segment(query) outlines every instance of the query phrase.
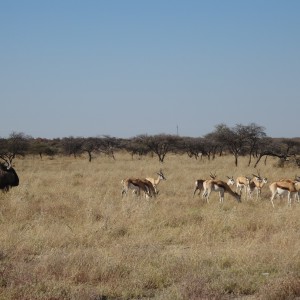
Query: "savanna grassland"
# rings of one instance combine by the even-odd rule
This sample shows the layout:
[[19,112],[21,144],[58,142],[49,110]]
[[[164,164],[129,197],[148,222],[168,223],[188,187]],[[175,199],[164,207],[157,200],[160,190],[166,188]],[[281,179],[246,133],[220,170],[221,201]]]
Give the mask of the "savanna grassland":
[[[193,197],[194,183],[196,179],[209,177],[210,172],[216,172],[219,179],[227,180],[227,176],[251,175],[257,171],[248,166],[246,157],[239,160],[239,166],[235,168],[233,156],[219,157],[212,161],[191,159],[186,156],[167,156],[164,164],[160,164],[156,157],[131,158],[128,154],[116,153],[116,160],[101,155],[89,163],[87,158],[57,157],[53,159],[33,157],[15,160],[14,165],[20,178],[20,185],[0,195],[0,299],[156,299],[293,299],[300,295],[300,204],[295,202],[288,208],[286,199],[275,201],[275,210],[271,205],[268,185],[263,188],[261,200],[243,200],[240,204],[226,193],[224,204],[219,204],[218,193],[212,193],[209,203],[204,202],[200,196]],[[121,179],[128,177],[156,177],[156,173],[161,167],[167,179],[158,186],[160,192],[156,199],[138,198],[131,194],[121,199]],[[300,171],[295,167],[277,168],[275,159],[268,158],[266,166],[262,160],[258,167],[262,176],[267,177],[270,182],[286,177],[293,178]]]

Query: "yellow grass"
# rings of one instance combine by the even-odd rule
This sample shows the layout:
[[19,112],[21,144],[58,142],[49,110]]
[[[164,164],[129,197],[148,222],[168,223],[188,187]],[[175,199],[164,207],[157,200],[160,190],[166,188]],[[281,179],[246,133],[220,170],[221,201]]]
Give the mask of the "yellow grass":
[[[257,171],[247,165],[247,158],[240,159],[239,167],[235,168],[233,157],[219,157],[212,161],[191,159],[186,156],[168,156],[162,166],[155,157],[131,160],[131,155],[118,153],[115,160],[101,156],[88,163],[86,158],[56,158],[52,160],[29,157],[15,160],[15,166],[20,178],[20,186],[0,195],[0,299],[222,299],[250,297],[254,299],[285,299],[300,296],[300,204],[294,202],[291,208],[287,206],[287,200],[276,200],[274,210],[270,202],[269,184],[263,188],[262,199],[237,202],[226,193],[223,206],[219,203],[218,194],[213,192],[208,205],[198,195],[193,198],[194,180],[208,177],[211,172],[216,172],[219,179],[227,180],[227,176],[250,175]],[[128,177],[154,177],[161,167],[167,179],[158,186],[159,196],[155,199],[137,198],[131,194],[121,199],[121,179]],[[269,158],[266,165],[261,161],[259,168],[262,176],[268,177],[269,183],[282,177],[293,178],[299,171],[294,167],[276,168],[276,160]]]

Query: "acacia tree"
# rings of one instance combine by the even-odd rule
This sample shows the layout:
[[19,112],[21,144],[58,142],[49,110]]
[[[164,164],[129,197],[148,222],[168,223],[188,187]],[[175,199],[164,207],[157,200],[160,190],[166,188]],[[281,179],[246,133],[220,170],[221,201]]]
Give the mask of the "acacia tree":
[[120,148],[121,142],[120,140],[114,137],[107,135],[102,136],[104,137],[98,138],[98,150],[103,153],[110,157],[112,157],[115,161],[115,156],[114,154],[116,150]]
[[266,138],[265,141],[264,145],[261,147],[259,152],[258,157],[254,165],[254,168],[256,168],[261,159],[265,156],[265,163],[266,165],[266,160],[268,156],[277,157],[282,161],[287,159],[286,155],[282,153],[282,145],[281,147],[280,143],[276,142],[270,138],[271,139]]
[[141,141],[140,142],[144,143],[149,150],[150,151],[157,155],[159,162],[163,163],[165,158],[167,154],[168,153],[176,150],[176,145],[178,144],[179,138],[178,136],[172,135],[161,134],[159,135],[150,136],[146,135],[141,135],[137,138]]
[[57,154],[58,154],[59,150],[59,147],[50,144],[54,143],[50,140],[38,138],[39,139],[32,139],[29,141],[30,145],[29,149],[29,153],[35,155],[39,155],[40,159],[42,159],[44,155],[46,155],[50,157],[52,157]]
[[14,158],[18,155],[23,156],[27,153],[29,146],[29,141],[30,137],[25,135],[26,134],[22,133],[12,132],[9,137],[8,139],[1,139],[0,144],[0,158],[11,163]]
[[92,153],[94,152],[98,152],[99,147],[99,143],[97,138],[89,137],[90,138],[83,139],[82,142],[82,151],[87,153],[88,155],[88,159],[90,163],[92,160]]
[[216,155],[216,154],[219,150],[221,156],[224,146],[224,142],[220,140],[218,135],[217,132],[211,132],[213,133],[206,134],[204,137],[204,151],[206,154],[208,158],[208,160],[213,159],[215,159]]
[[249,156],[248,167],[249,165],[250,167],[252,155],[253,157],[255,152],[256,154],[258,150],[262,140],[267,137],[266,133],[264,132],[265,128],[254,123],[252,123],[247,126],[244,126],[247,137],[249,149]]
[[204,148],[205,147],[204,144],[203,138],[195,138],[189,137],[185,137],[180,139],[182,140],[179,142],[180,146],[179,146],[184,153],[185,151],[190,158],[193,157],[197,160],[200,156],[201,160],[205,151]]
[[125,149],[131,156],[133,160],[134,155],[138,155],[139,158],[143,157],[142,156],[147,154],[149,150],[145,144],[138,138],[140,137],[136,137],[128,140],[124,140],[121,142],[121,146],[124,150]]
[[283,138],[281,142],[284,148],[285,148],[284,151],[287,155],[293,155],[297,154],[299,150],[299,146],[300,144],[299,142],[289,138]]
[[216,125],[214,134],[216,139],[221,144],[225,145],[228,150],[234,155],[235,162],[235,166],[238,166],[238,157],[243,154],[244,154],[246,148],[247,142],[247,131],[243,125],[237,124],[235,127],[231,128],[224,124],[218,124],[220,125]]
[[69,155],[73,155],[74,157],[75,158],[82,153],[82,149],[83,139],[81,138],[75,138],[71,136],[72,137],[64,138],[61,141],[61,143],[62,149],[65,154]]
[[[264,155],[267,159],[268,156],[276,157],[280,158],[279,159],[278,167],[284,167],[286,161],[291,157],[296,157],[296,156],[299,152],[299,142],[295,141],[291,139],[284,139],[277,141],[273,139],[269,138],[268,141],[263,148],[262,147],[258,157],[258,158],[254,166],[255,167],[257,166],[261,159]],[[297,159],[296,162],[297,164]]]

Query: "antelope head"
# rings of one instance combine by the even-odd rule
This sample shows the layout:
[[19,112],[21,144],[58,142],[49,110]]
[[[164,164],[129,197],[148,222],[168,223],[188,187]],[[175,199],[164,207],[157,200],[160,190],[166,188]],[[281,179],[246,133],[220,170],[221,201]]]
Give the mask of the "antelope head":
[[227,176],[228,180],[227,184],[230,185],[234,185],[235,183],[235,181],[232,175],[231,177]]
[[258,175],[252,174],[254,178],[255,177],[258,182],[262,182],[263,180],[260,175],[258,171]]
[[212,180],[216,179],[217,176],[215,172],[213,175],[210,171],[210,177]]
[[157,173],[162,180],[166,180],[166,179],[162,171],[162,169],[159,169],[161,170]]

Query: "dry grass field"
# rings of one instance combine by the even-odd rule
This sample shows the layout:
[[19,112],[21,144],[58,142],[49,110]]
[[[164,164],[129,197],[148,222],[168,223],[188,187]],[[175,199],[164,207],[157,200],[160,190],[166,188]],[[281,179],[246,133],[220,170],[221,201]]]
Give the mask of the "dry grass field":
[[[59,157],[53,159],[33,157],[15,160],[14,164],[20,178],[20,186],[13,188],[7,193],[0,193],[0,299],[88,299],[92,300],[121,299],[294,299],[300,295],[300,204],[295,202],[288,208],[286,199],[276,200],[274,210],[270,202],[269,184],[263,188],[262,199],[237,202],[226,193],[224,204],[219,204],[218,193],[212,193],[209,203],[204,202],[200,196],[193,197],[194,183],[196,179],[209,177],[210,172],[216,172],[219,179],[227,180],[227,176],[251,175],[257,171],[247,165],[247,159],[240,159],[239,167],[235,167],[233,156],[219,157],[212,161],[191,159],[186,156],[167,156],[164,165],[160,165],[157,158],[131,159],[130,155],[116,153],[116,160],[101,155],[88,164],[87,158]],[[160,192],[156,199],[137,198],[130,193],[127,197],[121,198],[121,180],[127,177],[154,177],[161,167],[167,179],[158,186]],[[268,158],[266,166],[263,161],[258,165],[261,175],[268,178],[269,183],[284,177],[293,178],[300,171],[295,167],[277,168],[275,159]]]

